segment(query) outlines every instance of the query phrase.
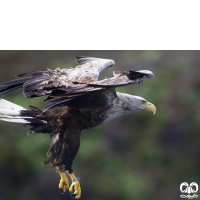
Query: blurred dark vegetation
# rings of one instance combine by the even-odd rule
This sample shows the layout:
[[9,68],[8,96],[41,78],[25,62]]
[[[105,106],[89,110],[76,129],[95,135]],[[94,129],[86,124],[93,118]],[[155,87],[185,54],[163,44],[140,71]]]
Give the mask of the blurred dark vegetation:
[[[13,76],[18,73],[57,68],[56,67],[64,68],[75,66],[73,55],[83,55],[96,57],[109,58],[115,60],[116,64],[113,68],[106,69],[99,78],[112,77],[112,71],[123,70],[140,70],[145,69],[153,71],[155,77],[140,84],[119,88],[118,91],[143,97],[156,105],[157,109],[156,115],[146,112],[132,114],[118,118],[98,127],[83,132],[82,134],[80,150],[74,162],[74,170],[76,175],[81,177],[82,199],[103,200],[161,200],[175,200],[180,198],[180,192],[179,187],[182,182],[195,182],[200,184],[200,105],[200,51],[194,51],[0,51],[0,83],[16,78]],[[39,164],[46,159],[46,152],[49,147],[50,140],[39,134],[33,134],[27,137],[25,128],[20,124],[9,123],[0,121],[0,200],[7,200],[13,199],[18,200],[26,199],[37,200],[71,199],[70,195],[61,195],[58,189],[59,175],[47,166]],[[1,96],[1,97],[23,106],[33,105],[41,108],[46,105],[39,99],[25,99],[21,89]]]

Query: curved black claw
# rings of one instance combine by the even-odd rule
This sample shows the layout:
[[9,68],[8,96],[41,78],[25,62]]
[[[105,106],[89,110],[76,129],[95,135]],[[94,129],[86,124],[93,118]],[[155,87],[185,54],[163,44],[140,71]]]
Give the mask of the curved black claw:
[[67,191],[67,190],[60,189],[61,194],[65,194]]
[[71,196],[73,199],[77,199],[75,196],[77,195],[72,192],[69,192]]

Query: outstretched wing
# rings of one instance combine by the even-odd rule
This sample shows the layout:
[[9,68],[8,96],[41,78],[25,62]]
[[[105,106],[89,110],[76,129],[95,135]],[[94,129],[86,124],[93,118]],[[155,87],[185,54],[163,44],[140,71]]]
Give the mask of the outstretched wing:
[[154,76],[152,72],[147,70],[140,70],[142,71],[114,72],[114,77],[105,79],[104,80],[87,83],[73,82],[77,85],[75,90],[75,85],[71,91],[70,91],[64,88],[58,93],[58,91],[54,91],[48,96],[51,98],[55,98],[50,104],[46,106],[44,110],[47,110],[59,105],[73,105],[74,102],[82,102],[84,98],[85,99],[89,98],[90,96],[94,96],[95,93],[99,93],[100,96],[102,96],[109,93],[113,95],[116,87],[139,83],[143,82],[146,79],[152,78]]
[[[1,84],[0,85],[0,94],[5,93],[23,86],[24,91],[24,95],[28,98],[49,95],[54,91],[57,91],[59,94],[65,87],[65,91],[69,93],[72,90],[76,90],[78,86],[74,84],[74,82],[87,83],[93,82],[98,80],[99,74],[104,68],[110,67],[114,65],[114,61],[113,60],[97,58],[76,56],[76,61],[79,65],[77,67],[73,67],[65,69],[60,69],[58,68],[54,70],[42,71],[30,73],[24,73],[18,75],[19,79],[14,80]],[[28,75],[32,75],[31,76],[23,78]]]
[[70,92],[68,88],[62,88],[62,93],[61,91],[59,95],[58,92],[59,91],[54,91],[49,95],[52,97],[69,97],[69,98],[81,95],[82,94],[87,94],[91,92],[103,90],[110,88],[114,88],[127,85],[133,84],[140,83],[147,79],[151,78],[154,76],[152,72],[147,70],[135,71],[131,71],[129,70],[128,72],[124,71],[125,72],[113,72],[115,77],[103,79],[105,80],[95,81],[90,83],[72,82],[77,85],[75,86],[71,89],[71,91]]

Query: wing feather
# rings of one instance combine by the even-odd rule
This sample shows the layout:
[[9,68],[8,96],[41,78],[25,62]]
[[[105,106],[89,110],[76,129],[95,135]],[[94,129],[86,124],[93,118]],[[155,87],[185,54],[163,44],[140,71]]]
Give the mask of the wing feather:
[[[82,86],[78,88],[74,82],[87,83],[93,82],[98,80],[99,74],[104,68],[114,65],[114,61],[107,59],[94,58],[90,57],[76,56],[76,61],[80,66],[63,69],[58,68],[54,70],[42,71],[37,71],[35,72],[18,74],[19,79],[7,82],[0,85],[0,94],[16,89],[20,87],[24,87],[24,94],[27,98],[31,98],[36,97],[48,95],[52,93],[52,97],[55,93],[56,96],[70,93],[78,93],[82,88]],[[28,76],[30,77],[25,77]]]
[[113,60],[107,59],[98,58],[82,56],[75,56],[76,60],[75,60],[81,67],[88,72],[96,70],[100,73],[103,69],[110,67],[111,67],[116,63]]
[[74,84],[78,84],[68,88],[70,87],[63,87],[59,90],[58,88],[52,92],[49,96],[55,98],[60,97],[64,97],[68,98],[81,96],[92,92],[95,92],[108,89],[109,88],[114,88],[132,84],[140,83],[149,78],[153,77],[153,73],[149,71],[145,70],[141,71],[130,71],[126,72],[116,72],[114,73],[115,77],[105,79],[100,81],[97,81],[89,83],[84,83],[74,82]]
[[75,62],[80,65],[85,64],[85,63],[97,60],[98,58],[89,57],[83,56],[75,56],[76,59]]
[[88,86],[99,87],[118,87],[133,84],[140,83],[147,79],[151,78],[154,76],[152,72],[147,70],[135,71],[133,71],[129,70],[128,72],[124,71],[125,72],[113,72],[114,76],[114,77],[91,83],[88,84]]
[[50,104],[46,106],[44,110],[47,110],[57,106],[73,104],[73,102],[75,102],[79,101],[79,105],[80,104],[84,101],[91,96],[94,96],[94,94],[98,94],[105,95],[102,92],[110,91],[111,92],[115,91],[115,88],[127,85],[139,83],[143,82],[146,79],[148,79],[153,77],[153,73],[149,71],[145,70],[139,71],[133,71],[129,70],[128,72],[114,72],[114,77],[86,84],[76,82],[77,86],[78,87],[71,87],[70,91],[66,88],[62,88],[62,93],[61,91],[58,95],[57,91],[51,93],[50,96],[51,97],[55,98]]

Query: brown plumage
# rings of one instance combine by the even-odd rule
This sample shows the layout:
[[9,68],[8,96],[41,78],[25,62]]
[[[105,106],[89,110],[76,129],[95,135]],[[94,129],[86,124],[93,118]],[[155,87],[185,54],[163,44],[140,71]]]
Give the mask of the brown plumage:
[[116,92],[114,88],[118,87],[142,82],[146,79],[153,77],[153,73],[146,70],[140,71],[114,72],[114,77],[98,81],[99,74],[102,70],[115,64],[113,60],[87,57],[76,57],[78,66],[65,69],[59,69],[29,73],[18,74],[19,79],[7,82],[0,85],[0,93],[8,92],[23,86],[23,92],[26,98],[46,96],[45,100],[52,100],[42,111],[32,106],[28,109],[22,107],[2,99],[0,102],[0,119],[5,121],[22,123],[31,126],[28,133],[43,133],[48,134],[52,141],[50,148],[47,153],[47,160],[43,164],[50,164],[61,172],[67,170],[70,174],[73,172],[72,165],[74,159],[78,151],[80,144],[80,136],[82,130],[94,127],[106,122],[118,116],[147,109],[155,113],[155,106],[141,97]]

